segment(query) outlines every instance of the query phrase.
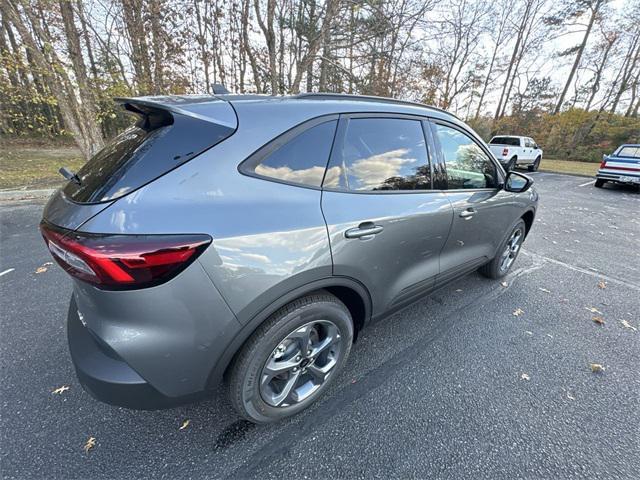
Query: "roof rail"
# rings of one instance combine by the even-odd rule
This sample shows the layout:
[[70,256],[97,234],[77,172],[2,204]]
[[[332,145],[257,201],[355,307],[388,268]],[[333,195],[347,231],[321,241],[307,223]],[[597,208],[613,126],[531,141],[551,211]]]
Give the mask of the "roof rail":
[[294,98],[305,99],[347,100],[377,102],[388,103],[401,105],[416,106],[424,108],[427,108],[448,114],[461,121],[463,121],[454,114],[443,109],[417,102],[394,99],[395,98],[367,95],[344,94],[338,93],[313,93],[301,93],[294,96]]

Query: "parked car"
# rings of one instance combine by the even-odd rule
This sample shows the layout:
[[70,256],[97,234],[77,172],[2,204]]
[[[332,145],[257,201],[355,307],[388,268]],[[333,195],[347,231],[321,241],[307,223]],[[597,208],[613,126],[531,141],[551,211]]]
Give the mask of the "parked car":
[[489,145],[492,152],[508,172],[518,167],[527,167],[530,172],[537,171],[541,161],[543,152],[539,147],[534,140],[529,137],[517,136],[495,136],[490,141]]
[[624,184],[631,184],[640,186],[640,144],[624,144],[619,147],[610,156],[604,155],[596,176],[595,187],[602,188],[606,182],[614,182]]
[[56,193],[44,209],[41,230],[54,259],[74,278],[68,317],[68,342],[80,382],[96,399],[131,408],[161,408],[205,397],[225,381],[233,405],[242,416],[254,422],[272,422],[305,409],[322,394],[344,366],[357,333],[370,322],[390,315],[448,282],[477,269],[490,278],[501,278],[510,270],[534,221],[538,197],[526,175],[504,172],[484,142],[463,122],[443,111],[418,104],[369,97],[307,94],[279,98],[259,96],[151,97],[119,100],[126,109],[138,115],[138,122],[107,145]]

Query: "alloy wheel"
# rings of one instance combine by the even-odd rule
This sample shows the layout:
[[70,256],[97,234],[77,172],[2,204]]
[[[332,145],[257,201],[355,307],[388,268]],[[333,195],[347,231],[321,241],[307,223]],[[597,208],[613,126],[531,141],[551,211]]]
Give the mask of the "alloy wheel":
[[506,245],[504,250],[501,256],[500,263],[500,272],[506,272],[510,268],[516,258],[522,243],[524,236],[522,228],[516,228],[513,232],[509,240]]
[[341,357],[343,349],[339,328],[333,322],[326,320],[318,320],[303,325],[287,335],[273,351],[263,366],[260,382],[260,395],[265,402],[274,407],[287,407],[301,402],[307,399],[317,392],[328,379]]

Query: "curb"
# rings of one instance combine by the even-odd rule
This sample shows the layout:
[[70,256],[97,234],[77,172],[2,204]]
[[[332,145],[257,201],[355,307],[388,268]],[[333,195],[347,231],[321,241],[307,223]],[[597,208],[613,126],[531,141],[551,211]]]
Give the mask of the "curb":
[[45,199],[51,196],[56,190],[52,188],[50,189],[20,190],[8,190],[0,191],[0,201],[4,202],[7,201],[16,201],[38,199]]
[[591,178],[595,180],[595,176],[594,175],[590,175],[575,173],[564,172],[546,169],[539,168],[538,170],[539,172],[550,173],[565,175],[578,177],[587,178]]

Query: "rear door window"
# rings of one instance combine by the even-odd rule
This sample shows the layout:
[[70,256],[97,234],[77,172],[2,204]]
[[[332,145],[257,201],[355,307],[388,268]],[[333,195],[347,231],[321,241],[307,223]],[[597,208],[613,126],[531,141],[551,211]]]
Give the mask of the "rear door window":
[[242,172],[251,175],[255,175],[284,182],[315,187],[321,186],[331,149],[338,120],[334,119],[316,124],[307,128],[303,127],[287,133],[262,149],[244,162],[240,167]]
[[520,142],[519,138],[507,137],[495,137],[491,139],[490,144],[497,145],[520,146]]
[[347,121],[343,140],[332,157],[323,186],[325,188],[362,192],[371,191],[409,191],[431,189],[430,169],[422,123],[418,119],[382,118],[351,118]]
[[434,123],[436,135],[442,151],[446,167],[448,189],[465,189],[496,188],[498,183],[498,175],[496,166],[480,146],[471,137],[459,130],[445,125]]

